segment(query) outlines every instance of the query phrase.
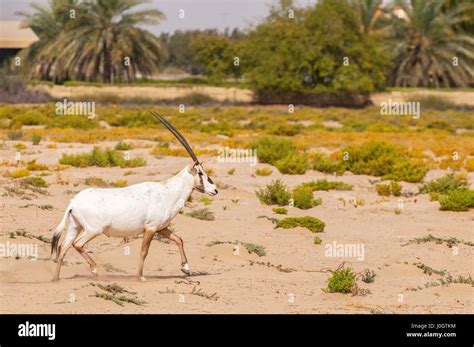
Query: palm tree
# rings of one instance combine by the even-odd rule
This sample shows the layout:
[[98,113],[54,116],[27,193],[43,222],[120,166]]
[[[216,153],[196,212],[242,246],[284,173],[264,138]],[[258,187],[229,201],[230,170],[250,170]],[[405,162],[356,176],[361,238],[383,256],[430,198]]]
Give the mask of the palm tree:
[[22,26],[31,28],[40,39],[23,50],[21,54],[23,60],[29,63],[26,66],[33,69],[31,76],[43,79],[48,79],[52,68],[56,60],[55,55],[48,56],[44,54],[48,47],[61,33],[66,27],[68,19],[65,9],[71,7],[75,7],[78,0],[50,0],[48,6],[32,3],[31,6],[36,12],[32,14],[21,12],[17,13],[25,17]]
[[383,1],[381,0],[357,0],[354,2],[354,6],[358,14],[364,34],[368,34],[374,27],[376,23],[379,19]]
[[469,34],[455,29],[457,24],[464,22],[471,5],[458,6],[447,11],[442,10],[444,2],[437,0],[412,0],[408,2],[399,0],[396,4],[398,8],[393,12],[392,37],[396,43],[394,49],[393,67],[390,73],[390,81],[392,85],[399,86],[424,87],[454,87],[465,86],[472,80],[474,56],[474,38]]
[[[137,26],[158,24],[165,16],[157,9],[147,9],[132,11],[135,7],[148,1],[141,0],[95,0],[91,1],[59,0],[50,0],[51,13],[59,13],[58,17],[62,19],[65,14],[69,15],[71,10],[75,11],[75,19],[68,18],[57,36],[40,36],[41,48],[35,54],[41,60],[52,61],[47,77],[56,80],[71,79],[91,81],[103,80],[106,84],[121,81],[132,82],[138,73],[146,77],[157,71],[160,58],[161,47],[159,39],[149,32]],[[24,25],[29,25],[39,13],[27,17]],[[46,17],[45,10],[40,15]],[[58,5],[55,9],[52,5]],[[35,26],[29,26],[34,30]]]

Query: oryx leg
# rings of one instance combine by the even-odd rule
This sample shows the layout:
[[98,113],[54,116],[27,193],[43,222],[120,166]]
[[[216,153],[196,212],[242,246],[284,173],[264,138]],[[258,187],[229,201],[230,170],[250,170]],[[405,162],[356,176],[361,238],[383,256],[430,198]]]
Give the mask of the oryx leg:
[[58,250],[57,262],[53,278],[53,282],[59,280],[59,276],[62,263],[66,253],[73,243],[76,238],[78,233],[82,228],[82,227],[75,222],[74,218],[70,218],[68,228],[64,241]]
[[96,276],[98,275],[97,267],[96,263],[92,258],[85,250],[84,248],[85,244],[92,240],[101,233],[91,233],[87,230],[85,230],[81,235],[74,240],[73,245],[73,246],[85,260],[89,263],[90,267],[92,273]]
[[189,267],[187,259],[185,254],[183,241],[182,239],[167,228],[165,228],[159,232],[159,234],[168,239],[176,243],[179,249],[181,260],[181,264],[182,266],[181,271],[187,275],[190,275]]
[[146,279],[143,275],[143,268],[145,259],[148,253],[151,242],[155,233],[155,231],[147,230],[145,230],[141,247],[140,259],[139,262],[138,272],[137,276],[141,279],[139,280],[145,281]]

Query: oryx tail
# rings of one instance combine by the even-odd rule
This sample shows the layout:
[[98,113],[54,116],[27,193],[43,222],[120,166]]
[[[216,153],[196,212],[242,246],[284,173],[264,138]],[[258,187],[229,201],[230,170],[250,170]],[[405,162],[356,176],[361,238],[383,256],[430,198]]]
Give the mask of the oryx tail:
[[59,240],[61,236],[64,231],[68,226],[70,214],[72,210],[71,208],[71,204],[69,204],[60,223],[59,224],[56,228],[53,234],[51,246],[51,254],[52,256],[56,254],[56,257],[59,253],[60,244],[59,246]]

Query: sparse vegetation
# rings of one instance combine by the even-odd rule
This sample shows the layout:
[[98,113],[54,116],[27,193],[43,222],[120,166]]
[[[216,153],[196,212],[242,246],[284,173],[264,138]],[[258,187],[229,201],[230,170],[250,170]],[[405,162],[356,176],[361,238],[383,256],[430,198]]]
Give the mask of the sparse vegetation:
[[472,208],[474,208],[474,190],[462,189],[460,190],[454,190],[450,191],[445,195],[440,196],[439,199],[440,206],[440,210],[445,211],[467,211]]
[[414,263],[415,266],[420,269],[424,271],[422,272],[429,275],[435,274],[443,276],[446,274],[446,270],[436,270],[425,264],[421,263],[417,262],[419,263]]
[[219,297],[216,292],[215,292],[211,294],[204,292],[201,288],[197,289],[194,286],[190,294],[193,295],[199,296],[207,299],[217,301]]
[[213,199],[207,196],[203,196],[200,200],[200,202],[204,204],[205,206],[210,205],[213,201]]
[[431,181],[423,185],[420,189],[420,193],[433,193],[446,194],[451,191],[455,190],[466,189],[469,187],[467,182],[466,175],[462,174],[448,174],[433,181]]
[[122,141],[119,142],[114,146],[115,150],[122,151],[131,150],[132,148],[132,146]]
[[256,170],[255,173],[258,176],[268,176],[272,174],[272,170],[268,168],[260,168]]
[[21,185],[24,186],[30,186],[38,188],[47,188],[48,186],[47,182],[42,178],[40,177],[35,176],[33,177],[27,177],[22,179],[21,181]]
[[346,268],[342,267],[334,271],[327,281],[327,287],[325,291],[329,293],[351,293],[354,289],[356,285],[356,276],[351,268]]
[[311,187],[300,185],[295,188],[292,193],[294,205],[295,207],[306,210],[321,204],[322,202],[321,198],[314,199],[313,195],[313,191]]
[[238,241],[231,242],[229,241],[217,241],[208,242],[207,246],[210,247],[217,245],[224,244],[229,244],[236,245],[240,244],[244,246],[244,247],[250,254],[253,253],[261,257],[266,255],[266,251],[265,247],[251,243],[249,243]]
[[444,244],[444,243],[450,248],[458,244],[464,244],[468,246],[474,247],[474,243],[472,242],[467,241],[459,240],[453,237],[449,238],[434,237],[431,233],[426,236],[412,239],[408,241],[408,245],[410,243],[422,244],[423,243],[433,242],[437,244]]
[[16,179],[17,178],[21,178],[29,176],[30,174],[29,170],[25,168],[20,168],[15,170],[10,173],[11,177]]
[[420,182],[428,171],[428,167],[424,162],[419,159],[412,159],[406,154],[396,149],[393,145],[383,142],[375,142],[371,141],[360,145],[355,145],[343,148],[338,156],[333,159],[319,155],[315,160],[313,165],[316,170],[331,173],[342,173],[346,170],[358,175],[360,174],[378,176],[396,181],[416,182]]
[[313,243],[316,245],[318,245],[322,243],[322,239],[320,237],[316,236],[315,236],[313,240]]
[[289,175],[304,174],[309,166],[308,157],[304,154],[300,154],[295,152],[290,154],[276,162],[275,165],[279,171],[283,174],[291,174]]
[[120,188],[126,187],[128,185],[128,181],[124,179],[119,179],[119,180],[111,182],[110,181],[110,185],[113,187]]
[[120,306],[124,306],[125,303],[130,303],[141,306],[146,304],[146,302],[137,298],[136,296],[128,296],[123,294],[130,294],[135,295],[135,292],[131,292],[127,290],[121,286],[115,283],[107,285],[98,284],[90,283],[91,286],[96,286],[106,292],[98,292],[97,290],[93,296],[96,297],[113,302]]
[[72,154],[65,154],[64,152],[58,163],[65,165],[70,165],[76,167],[86,167],[90,166],[111,167],[119,166],[123,168],[132,168],[146,165],[146,161],[142,158],[138,157],[129,160],[125,160],[122,154],[114,150],[109,149],[103,150],[95,146],[92,151],[88,153]]
[[33,134],[32,137],[32,144],[36,146],[37,145],[39,145],[42,139],[41,135],[35,134]]
[[256,193],[257,196],[261,203],[269,205],[278,205],[283,206],[288,205],[291,195],[287,187],[280,179],[274,180],[264,188],[260,188]]
[[373,283],[375,279],[376,275],[377,274],[373,271],[369,269],[364,269],[360,276],[362,281],[365,283]]
[[92,177],[88,177],[84,180],[84,184],[89,186],[102,187],[100,188],[106,187],[108,186],[107,182],[103,179],[99,177],[90,176]]
[[382,196],[387,197],[391,195],[396,196],[396,197],[401,196],[401,192],[402,188],[400,184],[392,181],[390,184],[376,184],[375,187],[378,194],[378,195]]
[[272,209],[273,212],[277,214],[282,214],[286,215],[288,214],[288,210],[286,208],[282,207],[276,207]]
[[280,137],[268,136],[270,137],[263,137],[252,143],[251,147],[257,151],[258,158],[259,162],[263,163],[267,163],[275,166],[278,161],[287,157],[292,154],[296,154],[296,148],[295,144],[291,141],[287,139]]
[[44,164],[40,164],[36,162],[36,159],[32,160],[27,163],[27,170],[32,171],[43,171],[48,170],[48,166]]
[[353,186],[350,184],[345,183],[340,181],[328,181],[325,179],[320,179],[320,180],[303,183],[299,186],[305,186],[309,187],[314,191],[327,191],[332,190],[343,191],[352,190]]
[[279,220],[276,221],[276,228],[290,229],[297,227],[302,227],[307,229],[314,233],[323,232],[325,227],[325,223],[317,218],[309,216],[303,217],[290,217]]
[[211,221],[215,220],[215,218],[214,213],[207,208],[203,208],[201,209],[197,209],[190,212],[186,214],[188,216],[193,218],[207,221]]

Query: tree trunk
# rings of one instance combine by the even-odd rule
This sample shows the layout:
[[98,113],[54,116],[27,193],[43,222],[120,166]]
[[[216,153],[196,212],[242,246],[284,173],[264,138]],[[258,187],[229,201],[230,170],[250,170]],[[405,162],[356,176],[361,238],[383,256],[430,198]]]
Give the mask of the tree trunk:
[[104,43],[104,51],[103,72],[103,79],[104,83],[110,83],[113,81],[111,80],[112,74],[112,59],[110,50],[106,43]]

